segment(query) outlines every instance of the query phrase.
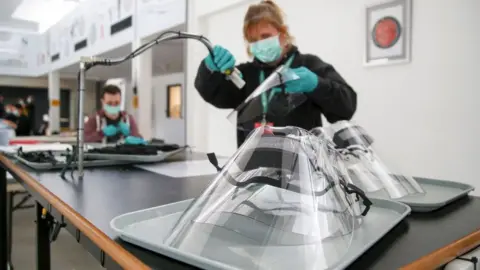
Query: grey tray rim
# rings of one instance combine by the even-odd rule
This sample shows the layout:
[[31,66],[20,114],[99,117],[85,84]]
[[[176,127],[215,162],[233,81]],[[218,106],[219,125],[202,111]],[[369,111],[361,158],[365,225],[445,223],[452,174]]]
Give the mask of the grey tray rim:
[[[162,250],[149,244],[137,240],[129,234],[124,232],[123,229],[118,226],[124,219],[139,213],[171,208],[179,208],[183,205],[185,205],[184,210],[195,200],[193,199],[186,200],[136,211],[131,212],[120,215],[114,218],[110,222],[110,227],[117,235],[122,240],[149,250],[154,250],[163,255],[191,265],[204,269],[223,270],[221,269],[234,270],[239,270],[237,268],[199,256],[179,251],[173,248],[166,246],[162,246]],[[375,207],[384,208],[392,210],[399,214],[398,218],[388,227],[378,235],[378,238],[370,239],[363,250],[351,258],[351,260],[345,261],[335,266],[334,269],[343,269],[352,263],[377,242],[381,239],[396,226],[407,216],[411,213],[411,208],[407,205],[403,203],[389,200],[379,199],[370,199]],[[123,225],[128,227],[129,224]],[[170,213],[173,211],[165,211]]]
[[154,155],[127,155],[113,154],[91,153],[84,153],[85,157],[96,159],[106,160],[119,161],[128,161],[138,163],[151,163],[160,162],[174,155],[182,152],[186,150],[186,146],[175,150],[167,152],[163,152],[159,151],[160,154]]
[[[454,201],[466,196],[475,189],[473,186],[464,183],[452,181],[432,179],[428,178],[414,177],[420,185],[424,184],[440,186],[445,187],[450,187],[463,190],[450,197],[448,197],[444,200],[438,203],[426,203],[412,202],[405,198],[393,199],[396,201],[406,204],[410,206],[413,212],[418,212],[422,213],[431,212],[441,208],[449,204]],[[367,193],[368,198],[375,198],[375,196]]]
[[[436,204],[432,204],[431,206],[436,206],[440,207],[448,204],[466,195],[471,192],[475,189],[474,187],[468,184],[453,181],[439,180],[424,178],[415,178],[418,182],[433,185],[435,185],[447,187],[456,187],[463,190],[455,196],[453,196],[449,198],[442,203]],[[424,204],[418,203],[412,202],[414,203],[409,203],[406,201],[398,200],[401,202],[407,204],[411,207],[418,207],[429,206]]]

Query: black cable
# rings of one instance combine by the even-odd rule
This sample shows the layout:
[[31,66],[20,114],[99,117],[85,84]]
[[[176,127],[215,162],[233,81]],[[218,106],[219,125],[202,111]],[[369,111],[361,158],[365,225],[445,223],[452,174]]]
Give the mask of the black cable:
[[[90,63],[86,66],[86,70],[98,65],[107,66],[117,65],[136,57],[152,47],[164,41],[184,39],[194,39],[199,41],[205,45],[209,51],[209,53],[213,55],[213,48],[209,40],[205,36],[191,34],[178,31],[166,31],[161,34],[151,41],[141,46],[126,56],[118,60],[104,59],[96,61],[97,62]],[[170,37],[164,38],[167,34],[175,35]]]
[[474,256],[475,257],[467,258],[457,257],[458,260],[466,261],[472,263],[474,267],[474,270],[477,270],[478,258]]
[[[105,59],[100,59],[96,61],[89,63],[84,63],[84,73],[90,69],[95,66],[109,66],[118,65],[124,62],[134,58],[154,46],[164,41],[184,39],[194,39],[200,42],[206,46],[210,54],[213,56],[213,48],[211,43],[205,36],[199,35],[191,34],[179,31],[167,31],[162,33],[153,40],[141,46],[126,56],[122,58],[117,60]],[[78,168],[78,159],[77,155],[80,147],[80,128],[81,127],[77,126],[76,145],[76,154],[73,159],[71,165],[73,162],[72,174],[72,178],[75,168]],[[80,98],[78,98],[80,95],[80,70],[77,77],[77,83],[78,87],[77,92],[78,96],[77,115],[83,118],[83,116],[80,116]],[[66,170],[71,166],[66,164],[64,169]],[[164,38],[168,35],[173,35],[170,37]]]

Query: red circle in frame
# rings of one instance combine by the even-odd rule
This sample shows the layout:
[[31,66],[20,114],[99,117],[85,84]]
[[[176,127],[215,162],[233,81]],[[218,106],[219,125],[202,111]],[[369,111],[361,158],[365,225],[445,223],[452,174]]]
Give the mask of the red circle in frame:
[[400,23],[396,18],[389,16],[380,19],[376,22],[372,32],[372,39],[375,45],[380,48],[385,49],[390,48],[397,44],[402,32],[402,27]]

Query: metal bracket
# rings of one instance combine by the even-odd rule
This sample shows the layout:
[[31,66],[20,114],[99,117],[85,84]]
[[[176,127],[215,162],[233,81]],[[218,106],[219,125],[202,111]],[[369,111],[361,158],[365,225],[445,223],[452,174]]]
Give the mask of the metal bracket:
[[105,253],[102,249],[101,251],[100,258],[100,262],[102,267],[105,267],[105,256],[106,258]]
[[81,234],[80,230],[76,229],[76,233],[75,237],[77,242],[79,243],[80,242]]
[[55,241],[56,241],[60,232],[62,228],[66,227],[66,223],[63,222],[63,215],[62,217],[62,221],[60,222],[59,222],[54,219],[50,222],[50,227],[51,225],[50,232],[50,238],[49,238],[51,243]]
[[18,203],[13,206],[12,207],[12,211],[23,209],[33,208],[34,206],[33,204],[29,205],[26,204],[30,199],[32,196],[26,192],[22,192],[13,192],[11,196],[24,195],[24,197]]

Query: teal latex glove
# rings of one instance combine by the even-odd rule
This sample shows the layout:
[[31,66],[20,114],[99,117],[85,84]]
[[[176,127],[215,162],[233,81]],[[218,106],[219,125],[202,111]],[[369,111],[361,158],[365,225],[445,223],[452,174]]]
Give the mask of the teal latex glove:
[[103,134],[108,137],[109,137],[113,136],[117,134],[117,127],[113,125],[109,125],[105,126],[102,130]]
[[211,54],[208,55],[204,60],[206,65],[209,70],[214,71],[225,72],[226,70],[233,69],[235,65],[235,59],[233,55],[226,49],[218,45],[213,48],[213,59]]
[[125,136],[129,136],[130,134],[130,126],[126,123],[122,121],[120,121],[120,123],[118,125],[118,131],[122,133]]
[[306,93],[314,91],[318,84],[318,76],[307,68],[305,67],[300,67],[291,70],[300,78],[290,81],[285,82],[285,91],[288,93]]
[[137,137],[131,136],[127,136],[125,140],[125,144],[132,145],[146,145],[146,141],[144,139]]

